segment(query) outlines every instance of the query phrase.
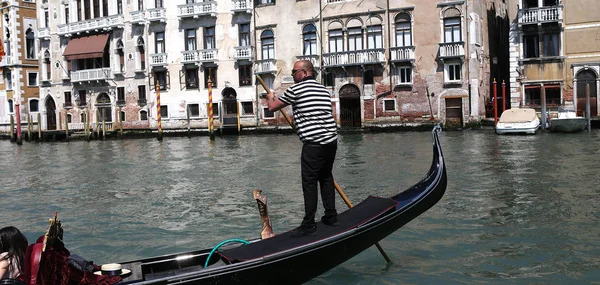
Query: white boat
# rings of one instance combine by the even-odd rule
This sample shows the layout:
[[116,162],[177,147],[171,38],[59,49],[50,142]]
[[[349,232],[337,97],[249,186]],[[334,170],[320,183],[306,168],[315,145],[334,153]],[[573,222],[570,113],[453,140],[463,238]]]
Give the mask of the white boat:
[[497,134],[535,134],[540,126],[540,121],[537,115],[535,110],[530,108],[523,108],[521,109],[509,109],[504,111],[501,116],[497,124],[495,129]]
[[587,124],[587,118],[577,116],[575,110],[559,110],[558,117],[550,119],[550,124],[549,129],[553,132],[562,132],[569,133],[583,131]]

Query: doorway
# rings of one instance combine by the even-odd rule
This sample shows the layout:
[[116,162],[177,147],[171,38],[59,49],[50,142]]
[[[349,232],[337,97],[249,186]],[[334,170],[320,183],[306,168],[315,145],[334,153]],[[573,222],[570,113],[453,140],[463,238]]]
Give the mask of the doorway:
[[589,83],[590,97],[590,111],[591,117],[597,117],[597,96],[596,98],[597,90],[596,75],[593,71],[589,70],[585,70],[576,75],[577,83],[577,115],[585,117],[587,100],[586,98],[587,86]]
[[340,88],[339,94],[340,104],[340,117],[341,127],[352,128],[356,128],[361,127],[361,112],[360,91],[356,85],[348,84]]
[[46,130],[56,130],[57,128],[56,107],[56,106],[55,102],[51,96],[48,96],[45,103],[46,115]]

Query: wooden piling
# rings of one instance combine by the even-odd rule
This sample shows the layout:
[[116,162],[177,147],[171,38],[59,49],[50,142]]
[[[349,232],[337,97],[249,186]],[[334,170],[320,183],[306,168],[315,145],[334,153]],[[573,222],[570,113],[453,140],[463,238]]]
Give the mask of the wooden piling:
[[13,115],[10,115],[10,140],[11,142],[15,142],[16,141],[15,130],[15,124]]
[[590,96],[590,82],[586,83],[586,114],[587,128],[588,132],[591,132],[591,115]]
[[38,139],[40,142],[42,138],[41,121],[41,115],[38,111],[37,117],[38,133]]
[[65,111],[65,132],[66,136],[65,138],[68,143],[69,139],[69,130],[68,123],[69,123],[67,119],[68,118],[67,111]]
[[158,134],[157,139],[160,141],[164,140],[163,139],[161,112],[160,99],[160,85],[158,82],[155,87],[157,103],[157,118],[158,130]]
[[209,134],[210,140],[214,140],[214,121],[212,95],[212,81],[210,77],[209,76],[208,83],[208,96],[209,102],[208,107],[209,127]]
[[541,91],[541,112],[542,130],[546,130],[547,121],[546,102],[546,95],[545,88],[546,87],[542,86]]
[[31,141],[32,132],[31,121],[31,115],[28,114],[27,117],[27,132],[28,136],[27,137],[27,141]]

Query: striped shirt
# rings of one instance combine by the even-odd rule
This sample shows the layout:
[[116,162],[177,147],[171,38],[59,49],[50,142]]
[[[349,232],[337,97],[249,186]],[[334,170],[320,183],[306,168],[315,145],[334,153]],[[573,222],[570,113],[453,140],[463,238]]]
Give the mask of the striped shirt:
[[313,79],[309,79],[293,85],[289,87],[279,99],[287,104],[292,105],[294,118],[296,125],[296,131],[301,141],[307,143],[327,144],[337,140],[337,126],[334,118],[332,114],[332,105],[330,95],[326,88]]

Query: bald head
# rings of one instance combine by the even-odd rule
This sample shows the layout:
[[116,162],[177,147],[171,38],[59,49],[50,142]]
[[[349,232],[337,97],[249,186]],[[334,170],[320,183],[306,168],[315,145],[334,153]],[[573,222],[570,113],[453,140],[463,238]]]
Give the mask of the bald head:
[[294,66],[294,69],[298,69],[296,70],[302,69],[306,71],[308,76],[314,76],[314,67],[312,63],[310,61],[306,60],[298,60]]

